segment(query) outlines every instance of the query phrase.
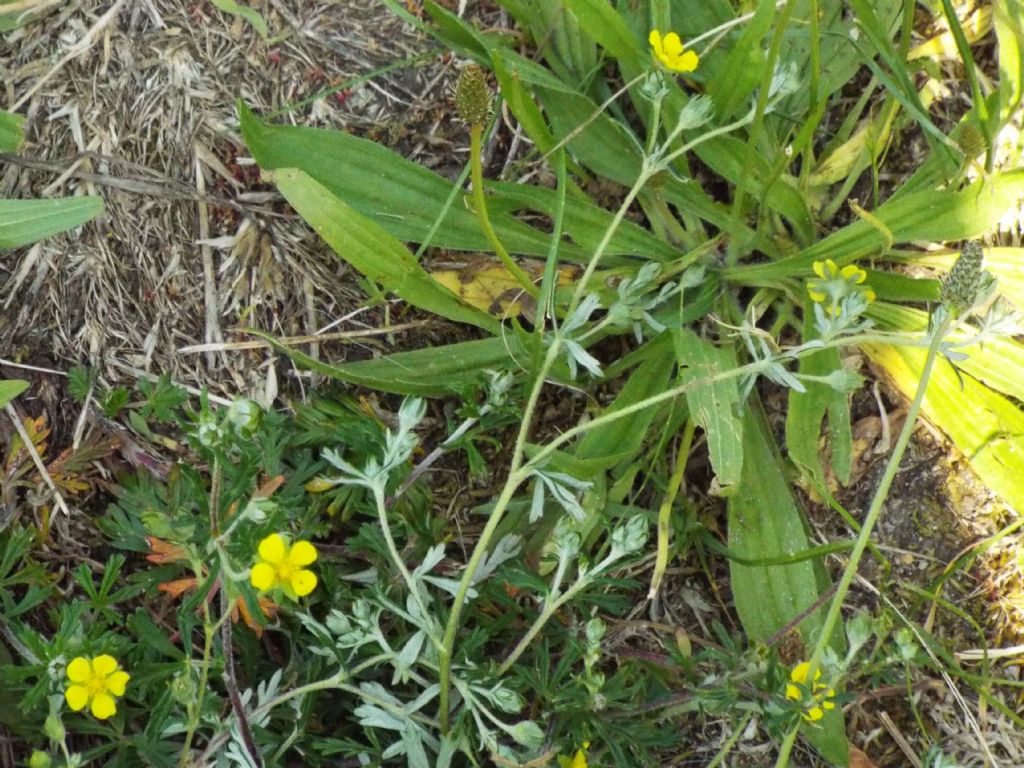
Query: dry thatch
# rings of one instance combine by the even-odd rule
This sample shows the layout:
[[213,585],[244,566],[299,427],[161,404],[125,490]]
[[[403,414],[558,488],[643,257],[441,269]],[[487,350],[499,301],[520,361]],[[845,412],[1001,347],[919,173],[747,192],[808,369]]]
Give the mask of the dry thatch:
[[[309,126],[340,128],[379,137],[431,166],[455,154],[455,147],[440,135],[449,129],[444,109],[453,60],[429,53],[433,44],[374,0],[256,0],[250,3],[269,24],[269,43],[242,19],[222,14],[207,3],[184,0],[72,0],[58,11],[9,35],[0,49],[0,78],[6,85],[5,105],[27,115],[25,150],[0,167],[0,197],[101,194],[107,203],[104,216],[81,230],[5,256],[0,265],[0,357],[66,369],[75,363],[92,365],[105,385],[132,382],[139,373],[168,373],[178,382],[230,395],[246,394],[270,401],[277,389],[273,356],[263,349],[244,352],[180,352],[190,346],[236,340],[232,327],[247,325],[289,336],[380,327],[360,308],[365,296],[352,275],[260,179],[238,135],[234,101],[240,97],[263,114],[299,104],[278,118]],[[353,89],[329,92],[355,77],[418,55],[419,61],[393,69]]]

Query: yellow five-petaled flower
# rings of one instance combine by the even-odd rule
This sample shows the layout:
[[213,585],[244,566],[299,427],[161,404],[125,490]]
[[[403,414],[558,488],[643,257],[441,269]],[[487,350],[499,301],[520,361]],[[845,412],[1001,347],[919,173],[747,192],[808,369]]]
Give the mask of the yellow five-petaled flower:
[[677,72],[692,72],[697,68],[699,61],[698,55],[693,51],[686,51],[679,35],[673,31],[663,36],[658,30],[652,30],[649,35],[649,41],[655,58],[668,69]]
[[76,657],[67,665],[66,674],[71,684],[66,689],[65,698],[72,711],[82,711],[88,704],[92,714],[98,719],[107,719],[116,713],[115,697],[123,696],[130,677],[128,673],[118,668],[118,663],[112,656],[104,654],[91,659],[84,657]]
[[867,273],[852,263],[839,268],[831,258],[826,260],[813,262],[812,268],[817,278],[808,281],[807,285],[808,295],[814,302],[825,305],[826,312],[833,317],[838,317],[842,310],[841,304],[842,299],[854,292],[860,292],[869,303],[876,299],[876,294],[869,286],[863,285],[867,277]]
[[261,541],[258,547],[258,557],[250,572],[250,581],[255,588],[261,591],[268,591],[280,586],[286,595],[292,599],[310,594],[317,585],[317,576],[305,567],[316,561],[318,554],[314,546],[307,541],[299,540],[290,545],[283,535],[275,533],[268,536]]
[[813,722],[820,720],[824,717],[825,711],[834,709],[835,705],[832,700],[835,696],[835,690],[824,684],[819,682],[822,673],[820,669],[816,669],[813,680],[813,685],[808,685],[809,662],[803,662],[794,667],[790,674],[790,682],[786,686],[785,698],[801,703],[801,714],[806,721]]

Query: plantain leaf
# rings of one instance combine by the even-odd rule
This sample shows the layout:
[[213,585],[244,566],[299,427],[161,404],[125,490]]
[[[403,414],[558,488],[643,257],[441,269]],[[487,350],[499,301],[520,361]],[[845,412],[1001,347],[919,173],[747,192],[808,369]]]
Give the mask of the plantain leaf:
[[[759,406],[753,403],[747,409],[743,424],[743,443],[744,457],[742,479],[735,494],[728,499],[728,548],[737,556],[746,560],[765,560],[789,555],[809,547],[801,512],[790,490],[764,416]],[[763,643],[817,602],[822,588],[827,588],[827,577],[819,562],[808,560],[784,565],[752,566],[730,560],[731,585],[736,609],[747,635],[753,643]],[[816,728],[803,727],[802,734],[827,759],[837,765],[849,765],[849,754],[841,707],[827,712]],[[816,610],[797,626],[807,646],[816,642],[822,629],[824,611]],[[841,638],[833,638],[833,644],[841,653]]]
[[480,380],[482,372],[489,370],[504,370],[528,358],[517,336],[512,335],[397,353],[371,360],[337,364],[324,363],[292,347],[283,345],[272,336],[256,330],[247,330],[248,333],[264,340],[276,351],[287,356],[299,367],[313,371],[329,378],[396,394],[427,396],[445,396]]
[[[453,187],[450,181],[376,143],[339,132],[291,126],[272,126],[261,121],[243,104],[239,105],[241,131],[248,147],[264,171],[291,168],[302,170],[341,200],[400,240],[422,243],[439,217],[444,216],[430,244],[438,247],[477,252],[491,250],[475,214],[461,202],[444,209]],[[550,234],[520,222],[514,215],[523,208],[554,210],[558,193],[554,190],[487,182],[488,208],[494,229],[502,243],[512,253],[545,257],[550,249]],[[591,243],[595,227],[605,228],[613,215],[588,201],[572,195],[566,201],[565,229],[577,242]],[[607,249],[608,256],[672,252],[664,244],[635,224],[625,223]],[[560,258],[571,261],[587,261],[590,252],[568,241],[559,245]]]
[[[958,191],[947,189],[922,191],[889,200],[872,213],[887,229],[896,243],[918,240],[949,241],[973,238],[991,229],[1024,195],[1024,170],[1015,170],[992,175],[987,179],[977,181]],[[723,276],[731,281],[751,285],[769,284],[780,278],[810,274],[814,260],[830,258],[840,265],[883,251],[888,244],[884,233],[871,223],[862,219],[847,226],[796,255],[773,263],[740,266],[723,270]]]
[[0,110],[0,152],[14,152],[19,149],[24,140],[24,136],[22,128],[25,121],[23,116],[13,113]]
[[[688,407],[693,418],[705,431],[711,463],[723,495],[733,492],[740,480],[744,459],[743,422],[737,414],[740,409],[740,395],[736,377],[692,389],[687,396]],[[717,347],[699,337],[688,329],[673,329],[672,333],[676,351],[676,359],[681,368],[680,378],[683,382],[702,381],[736,367],[735,359],[730,349]]]
[[[947,435],[965,457],[982,482],[1018,510],[1024,503],[1024,485],[1020,481],[1024,474],[1024,413],[1008,399],[990,389],[968,374],[958,375],[948,361],[941,359],[936,362],[922,405],[923,416]],[[886,373],[896,387],[908,398],[913,397],[919,382],[926,353],[924,349],[872,344],[861,346],[870,359]]]
[[243,4],[236,2],[236,0],[212,0],[213,5],[220,10],[232,15],[236,15],[246,20],[259,34],[265,40],[269,35],[268,27],[265,20],[256,10]]
[[[576,452],[578,458],[586,460],[601,460],[599,469],[606,469],[620,462],[634,457],[640,450],[659,409],[647,408],[631,418],[617,420],[590,430],[580,442]],[[641,401],[662,391],[667,387],[675,362],[670,353],[650,356],[635,369],[605,413],[610,413]]]
[[29,387],[28,382],[20,380],[0,380],[0,407],[7,405]]
[[[983,343],[956,347],[954,351],[968,355],[966,359],[956,362],[958,368],[996,390],[1024,402],[1024,346],[1010,337],[987,338]],[[870,313],[881,329],[910,332],[922,332],[928,327],[928,314],[916,309],[880,303],[871,307]],[[949,341],[968,338],[974,334],[970,331],[962,331],[950,336]]]
[[0,249],[8,249],[22,246],[81,225],[98,215],[103,209],[102,199],[98,197],[76,197],[61,199],[26,200],[0,200]]
[[451,320],[475,325],[494,333],[499,333],[500,324],[485,312],[465,303],[430,277],[407,248],[382,228],[341,201],[326,188],[301,170],[283,169],[274,172],[273,178],[278,188],[291,205],[338,254],[362,274],[397,295],[410,304]]
[[[826,487],[826,479],[819,448],[822,423],[827,413],[831,464],[837,477],[844,484],[849,480],[852,464],[852,433],[847,395],[821,382],[805,381],[806,392],[801,393],[790,388],[786,422],[786,445],[790,459],[808,475],[816,486]],[[817,351],[801,359],[799,371],[803,374],[823,376],[841,368],[842,364],[838,348]],[[805,312],[803,336],[805,342],[817,337],[814,317],[811,312]]]

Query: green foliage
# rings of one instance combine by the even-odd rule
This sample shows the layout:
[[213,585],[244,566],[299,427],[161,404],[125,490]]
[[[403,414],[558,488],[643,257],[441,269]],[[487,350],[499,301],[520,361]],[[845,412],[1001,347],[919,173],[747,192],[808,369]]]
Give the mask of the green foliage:
[[[81,225],[98,215],[104,209],[101,198],[87,197],[45,200],[12,200],[0,199],[0,250],[16,248]],[[0,110],[0,152],[16,151],[24,141],[22,127],[25,121],[21,116]],[[6,31],[4,25],[10,23],[7,17],[0,13],[0,32]]]
[[[992,228],[1024,192],[1024,171],[994,169],[991,142],[1020,101],[1019,15],[995,9],[1001,82],[984,94],[969,43],[953,18],[953,37],[975,99],[956,125],[935,111],[918,84],[936,68],[907,62],[913,24],[902,5],[879,0],[731,3],[501,0],[523,37],[488,31],[428,0],[429,32],[496,77],[505,104],[535,148],[528,161],[551,172],[552,184],[482,180],[481,133],[497,131],[483,70],[468,69],[475,100],[468,167],[456,183],[349,133],[272,124],[239,105],[241,136],[278,191],[377,296],[390,295],[483,337],[341,364],[325,363],[255,330],[275,351],[326,377],[410,399],[365,405],[345,392],[276,414],[243,399],[217,409],[163,379],[140,382],[138,403],[125,388],[95,394],[108,418],[125,417],[136,434],[175,453],[167,463],[141,459],[95,527],[114,551],[72,570],[73,601],[60,601],[35,552],[35,532],[1,529],[2,675],[21,704],[9,725],[44,756],[112,765],[275,765],[300,757],[304,765],[538,765],[591,744],[594,765],[659,765],[687,750],[661,721],[680,712],[727,719],[737,735],[755,727],[778,743],[777,766],[784,767],[799,736],[834,766],[851,760],[841,706],[809,711],[821,695],[842,705],[844,684],[858,675],[874,684],[903,684],[913,665],[960,675],[958,663],[929,633],[884,614],[841,620],[845,601],[920,411],[950,437],[989,486],[1017,505],[1024,464],[1024,347],[1014,341],[1022,293],[1015,254],[990,254],[1003,298],[988,308],[981,301],[992,291],[981,246],[969,243],[957,262],[920,244],[976,238]],[[650,598],[669,598],[668,561],[693,557],[712,584],[726,568],[741,637],[717,625],[696,651],[685,633],[654,635],[666,653],[634,653],[609,641],[609,626],[630,624],[653,520],[659,541]],[[859,525],[831,496],[854,472],[851,394],[863,384],[848,349],[863,351],[913,400],[868,511]],[[496,255],[529,311],[509,320],[457,295],[430,276],[431,248]],[[111,653],[131,672],[131,687],[110,722],[70,713],[62,698],[69,661]],[[95,202],[0,200],[0,248],[73,225],[96,213]],[[468,509],[471,537],[421,478],[445,454],[466,475],[492,484]],[[815,546],[794,478],[834,505],[854,531],[849,537]],[[677,30],[702,62],[694,73],[660,69],[646,44],[650,29]],[[917,131],[929,146],[906,172],[898,144]],[[79,402],[93,389],[88,371],[73,370],[68,383]],[[0,141],[17,146],[18,119],[0,113]],[[266,37],[264,20],[237,2],[214,3],[244,17]],[[727,546],[708,512],[724,497]],[[833,588],[826,555],[850,552]],[[870,201],[840,211],[857,185],[870,190]],[[953,268],[946,281],[915,277],[923,267]],[[319,579],[309,594],[294,581],[304,568]],[[710,763],[721,766],[736,742],[729,738]],[[448,397],[447,412],[415,397]],[[408,22],[421,23],[399,3],[387,3]]]
[[[648,498],[630,484],[665,484],[663,452],[677,441],[657,418],[700,430],[714,477],[710,490],[728,497],[732,584],[740,620],[755,645],[797,622],[817,666],[825,648],[841,651],[834,618],[871,529],[862,531],[836,597],[805,617],[829,585],[820,559],[786,560],[808,547],[801,508],[787,486],[794,469],[826,497],[831,475],[845,483],[854,462],[849,397],[863,379],[844,367],[842,348],[857,345],[895,372],[895,354],[922,362],[920,347],[932,345],[984,384],[1017,396],[1011,376],[989,364],[983,344],[964,355],[939,339],[957,308],[935,280],[912,280],[886,261],[897,244],[973,238],[991,228],[1021,194],[1021,171],[1000,171],[969,183],[960,132],[976,122],[991,137],[1007,113],[981,97],[959,126],[941,128],[921,96],[906,57],[912,26],[897,4],[857,0],[848,16],[844,3],[760,3],[744,17],[725,2],[694,8],[661,2],[622,4],[573,0],[559,8],[526,0],[501,3],[538,48],[536,57],[524,56],[500,36],[484,32],[433,2],[425,3],[437,39],[494,72],[509,109],[558,175],[558,189],[487,181],[471,205],[486,207],[485,229],[458,200],[461,189],[388,151],[342,133],[268,125],[241,108],[242,133],[254,155],[293,204],[341,256],[384,289],[429,312],[479,327],[497,338],[431,350],[443,364],[416,352],[397,353],[368,364],[330,366],[278,346],[278,350],[321,373],[391,391],[436,395],[466,386],[473,363],[517,376],[524,386],[523,419],[505,483],[489,508],[487,525],[469,561],[440,645],[439,720],[442,734],[450,727],[453,651],[473,646],[473,624],[461,607],[501,532],[513,530],[528,506],[530,521],[568,515],[596,534],[608,503]],[[547,256],[540,294],[554,299],[530,329],[491,320],[435,289],[417,259],[430,246],[479,252],[492,246],[497,255]],[[545,382],[619,392],[585,422],[543,445],[530,443],[531,421]],[[688,81],[655,70],[645,39],[649,29],[673,24],[703,58]],[[878,194],[885,144],[913,127],[924,131],[930,152],[904,183]],[[823,118],[861,69],[873,78],[863,98],[831,141],[824,135]],[[773,387],[789,389],[784,458],[763,422],[761,399]],[[833,710],[822,729],[800,729],[831,762],[848,760],[841,716]],[[873,206],[845,225],[836,216],[847,194],[867,170],[874,184]],[[964,406],[933,417],[971,457],[980,446],[964,430]],[[1008,323],[986,318],[977,337],[1015,361],[1015,346],[998,337]],[[940,321],[926,327],[899,304],[941,300]],[[557,262],[586,264],[572,288],[555,291],[551,283]],[[584,193],[596,180],[619,188],[615,215],[602,214],[603,201]],[[1013,17],[1003,14],[1000,50],[1012,97],[1014,43],[1005,32]],[[527,209],[557,221],[555,240],[525,222]],[[698,161],[729,191],[714,193],[690,169]],[[858,131],[856,118],[873,97],[880,101],[879,117]],[[826,302],[817,297],[824,278],[852,281]],[[546,521],[535,543],[552,552],[559,527]],[[973,58],[955,21],[956,43],[975,87]],[[601,355],[611,337],[627,352],[609,363]],[[995,487],[1005,487],[993,465],[974,462]],[[626,216],[637,204],[651,228],[637,229]],[[406,363],[422,362],[422,380],[400,372]],[[955,396],[940,369],[935,382],[944,397]],[[869,273],[847,265],[869,256],[875,260]],[[823,428],[830,447],[828,470],[820,452]],[[397,240],[421,244],[415,258]],[[906,378],[908,396],[918,386],[913,373]],[[830,675],[843,667],[831,657]],[[793,744],[787,736],[780,763]],[[530,488],[531,502],[516,497]]]

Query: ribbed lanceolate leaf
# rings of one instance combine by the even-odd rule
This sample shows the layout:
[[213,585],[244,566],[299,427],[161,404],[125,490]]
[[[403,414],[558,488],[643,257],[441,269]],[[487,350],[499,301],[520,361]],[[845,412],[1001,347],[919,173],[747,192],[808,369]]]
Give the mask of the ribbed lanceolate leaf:
[[82,225],[103,211],[103,200],[98,197],[77,197],[75,198],[32,200],[0,200],[0,249],[15,248]]
[[[734,486],[739,483],[744,460],[743,422],[738,414],[740,397],[736,377],[729,377],[717,382],[696,387],[687,394],[688,407],[693,418],[705,430],[711,463],[719,485],[727,493],[735,490]],[[688,329],[673,330],[677,361],[681,369],[680,377],[683,382],[702,381],[736,367],[735,358],[730,349],[718,347],[702,339]]]
[[[443,217],[432,238],[431,245],[457,250],[490,251],[476,214],[457,196],[454,205],[444,208],[454,186],[448,180],[378,144],[342,132],[291,126],[275,126],[260,121],[245,105],[240,105],[240,124],[247,146],[263,170],[294,168],[303,171],[338,198],[401,241],[424,242],[439,217]],[[486,182],[490,218],[500,241],[511,253],[546,257],[550,246],[550,234],[520,222],[514,214],[524,210],[553,211],[558,193],[546,188],[522,187],[510,192],[516,185]],[[567,199],[563,229],[577,243],[590,243],[600,238],[613,215],[578,196]],[[605,251],[608,256],[660,254],[666,256],[672,249],[637,225],[626,222]],[[591,252],[565,241],[559,247],[560,259],[584,261]]]
[[517,336],[511,335],[398,353],[371,360],[334,364],[324,363],[294,348],[282,344],[271,335],[249,330],[251,334],[264,340],[278,352],[287,356],[299,366],[330,378],[383,391],[406,395],[435,396],[449,395],[463,387],[482,380],[483,372],[490,370],[503,370],[515,365],[517,360],[525,360],[527,356]]
[[[601,469],[605,469],[634,456],[642,447],[648,431],[658,412],[658,408],[648,408],[630,418],[613,421],[589,431],[581,441],[576,452],[577,458],[602,461]],[[610,413],[636,403],[661,392],[667,387],[675,362],[670,353],[650,357],[637,367],[605,412]]]
[[[1015,508],[1024,508],[1024,485],[1020,482],[1024,474],[1024,413],[1009,400],[965,373],[958,375],[949,362],[940,358],[935,365],[922,406],[922,415],[947,435],[966,458],[983,483],[1000,495]],[[926,353],[924,349],[871,344],[862,346],[870,359],[885,372],[898,389],[908,398],[914,397],[919,382]]]
[[[852,462],[852,435],[847,395],[822,382],[805,381],[806,392],[801,393],[790,388],[786,422],[786,445],[790,459],[819,486],[825,486],[826,479],[819,449],[823,421],[827,415],[831,465],[838,479],[844,483],[849,479]],[[816,352],[801,359],[799,372],[807,375],[824,376],[842,368],[839,350],[834,348]],[[813,313],[806,312],[804,335],[805,341],[815,338]]]
[[[1024,346],[1011,338],[996,338],[986,339],[984,343],[963,347],[955,347],[956,352],[968,355],[967,359],[955,362],[958,368],[992,388],[1024,402]],[[928,313],[911,308],[886,304],[879,304],[871,307],[870,313],[882,330],[921,332],[926,330],[928,323]],[[958,339],[964,339],[974,335],[972,331],[967,330],[951,335],[947,341],[953,343]]]
[[[793,554],[808,548],[802,514],[791,492],[762,412],[754,403],[746,409],[743,425],[744,457],[742,479],[735,494],[728,499],[728,540],[730,552],[746,560],[769,560]],[[827,575],[810,560],[780,565],[744,565],[731,559],[730,568],[732,592],[737,612],[748,636],[755,643],[765,642],[818,600],[821,589],[827,586]],[[829,760],[839,765],[848,765],[848,749],[841,709],[837,708],[825,714],[821,729],[806,729],[804,735]],[[822,629],[824,610],[812,612],[797,627],[808,646],[817,641]]]
[[[951,241],[973,238],[995,226],[1011,207],[1016,205],[1024,193],[1024,171],[1019,170],[993,175],[958,191],[947,189],[923,191],[892,199],[871,213],[886,228],[894,243],[918,240],[937,241]],[[814,261],[829,258],[841,265],[880,252],[889,245],[886,234],[873,223],[862,219],[847,226],[794,256],[777,262],[726,269],[724,273],[728,280],[746,284],[762,284],[786,277],[809,275]]]
[[344,203],[329,190],[301,170],[283,169],[274,173],[274,180],[278,188],[292,206],[332,248],[337,254],[366,277],[378,283],[386,290],[394,293],[410,304],[451,320],[479,326],[497,334],[500,324],[488,314],[465,303],[430,277],[404,245],[379,226]]
[[21,380],[0,380],[0,407],[6,405],[28,388],[29,383]]
[[20,115],[0,110],[0,152],[14,152],[19,149],[24,139],[22,128],[25,121],[24,117]]

